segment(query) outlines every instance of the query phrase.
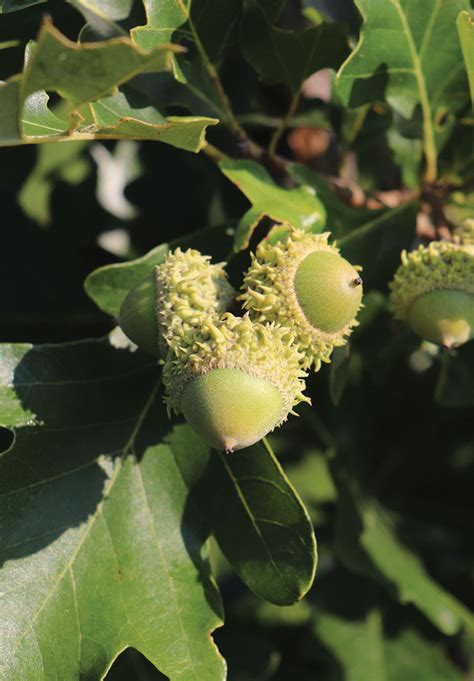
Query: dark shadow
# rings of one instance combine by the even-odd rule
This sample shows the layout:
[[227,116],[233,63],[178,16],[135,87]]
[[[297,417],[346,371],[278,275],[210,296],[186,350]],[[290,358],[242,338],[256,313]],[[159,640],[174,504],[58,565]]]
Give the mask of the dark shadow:
[[359,78],[354,81],[349,100],[349,107],[353,108],[364,105],[369,101],[374,101],[376,100],[385,101],[385,91],[388,81],[386,65],[382,64],[377,67],[373,75],[368,78]]
[[119,656],[106,676],[106,681],[169,681],[168,677],[164,675],[138,651],[133,648],[126,648]]
[[14,440],[14,433],[7,428],[0,427],[0,456],[4,452],[8,450],[12,445]]

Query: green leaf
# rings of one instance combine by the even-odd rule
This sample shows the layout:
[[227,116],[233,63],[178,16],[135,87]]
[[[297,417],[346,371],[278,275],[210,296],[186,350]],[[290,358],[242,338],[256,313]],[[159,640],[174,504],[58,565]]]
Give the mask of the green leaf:
[[[138,74],[169,70],[172,52],[180,50],[177,46],[161,46],[147,53],[140,51],[126,38],[115,38],[105,42],[79,45],[70,41],[47,21],[41,28],[36,46],[32,49],[22,80],[22,91],[23,97],[42,90],[55,91],[73,105],[77,107],[112,93],[116,87]],[[79,72],[81,77],[76,77]]]
[[224,555],[247,585],[257,594],[271,602],[280,605],[290,605],[301,599],[313,584],[316,567],[316,543],[312,525],[305,508],[284,473],[268,443],[265,441],[229,456],[222,452],[216,453],[220,464],[211,511],[214,533]]
[[12,81],[5,83],[0,81],[0,110],[2,113],[0,120],[0,145],[16,144],[20,141],[19,124],[19,110],[18,106],[19,94],[19,85],[17,81]]
[[367,681],[367,671],[370,667],[371,678],[378,681],[420,681],[424,679],[431,681],[462,681],[462,674],[452,665],[439,646],[422,637],[415,629],[404,628],[393,633],[386,630],[380,611],[372,608],[362,619],[346,618],[330,613],[320,613],[316,617],[313,633],[335,657],[343,669],[345,681]]
[[235,233],[234,240],[234,250],[237,252],[248,248],[251,237],[254,231],[263,218],[265,214],[258,209],[251,207],[240,220]]
[[124,263],[109,265],[97,269],[88,276],[84,284],[86,292],[102,311],[113,316],[118,316],[122,302],[131,289],[140,284],[150,275],[154,267],[162,262],[169,250],[179,246],[186,248],[200,248],[220,261],[229,250],[230,242],[229,237],[221,227],[214,227],[175,240],[167,244],[162,244],[156,247],[140,258]]
[[385,586],[402,603],[412,603],[444,634],[453,635],[465,625],[471,629],[474,625],[474,618],[467,608],[435,582],[426,571],[419,557],[403,544],[397,535],[395,520],[376,502],[363,497],[354,478],[335,460],[331,467],[339,493],[339,502],[336,523],[336,549],[343,563],[348,569],[371,577]]
[[474,406],[474,342],[472,341],[450,352],[444,352],[441,361],[441,369],[435,393],[435,398],[438,403],[444,406],[451,407],[470,407]]
[[342,255],[352,263],[363,266],[362,276],[365,288],[378,288],[385,290],[400,263],[400,254],[403,249],[410,248],[415,236],[417,208],[415,203],[408,203],[385,211],[378,217],[353,231],[338,242]]
[[469,84],[471,95],[471,100],[474,106],[474,15],[472,11],[461,11],[458,16],[456,23],[463,56],[468,76]]
[[207,563],[205,541],[209,529],[195,497],[197,486],[209,462],[209,451],[186,426],[171,427],[157,396],[159,373],[157,365],[139,353],[113,350],[105,341],[88,341],[60,346],[3,345],[1,349],[0,424],[16,428],[14,445],[0,457],[1,552],[0,589],[2,601],[0,656],[2,670],[8,679],[25,681],[43,679],[103,678],[117,655],[128,646],[138,649],[172,681],[204,679],[220,681],[225,678],[225,665],[209,635],[221,622],[221,603]]
[[363,17],[364,21],[358,45],[338,73],[337,80],[338,93],[345,105],[356,106],[383,98],[384,94],[390,105],[406,119],[411,119],[417,106],[421,107],[427,182],[435,180],[437,175],[437,154],[441,143],[445,138],[445,131],[441,121],[446,113],[456,113],[466,104],[466,78],[459,41],[456,34],[455,22],[460,11],[469,9],[468,0],[426,0],[415,5],[405,0],[388,0],[382,3],[377,3],[370,0],[357,0],[357,5]]
[[258,215],[265,215],[278,222],[287,222],[298,228],[319,232],[324,228],[326,213],[323,205],[316,195],[316,191],[312,186],[304,185],[290,190],[282,189],[275,184],[267,171],[259,164],[253,161],[241,160],[226,160],[219,163],[219,167],[226,177],[233,182],[252,204],[252,212],[248,211],[243,217],[237,229],[234,247],[236,251],[248,245],[253,230],[257,224],[256,220]]
[[101,138],[118,138],[159,141],[190,151],[198,151],[205,145],[205,134],[207,126],[218,124],[217,119],[188,116],[173,116],[163,117],[154,107],[132,108],[130,101],[122,92],[117,95],[105,98],[91,104],[93,115]]
[[261,80],[270,84],[286,83],[294,93],[299,91],[304,80],[317,70],[327,67],[337,69],[347,55],[347,41],[345,29],[341,24],[324,23],[319,26],[298,32],[282,30],[271,25],[261,4],[256,0],[244,0],[244,13],[241,25],[241,36],[240,41],[243,54],[250,66],[256,70]]
[[69,4],[75,7],[84,17],[88,23],[81,31],[80,38],[83,43],[85,33],[89,39],[92,32],[95,37],[103,39],[119,36],[127,35],[127,32],[116,22],[127,18],[134,4],[134,0],[105,0],[95,0],[93,4],[86,0],[68,0]]
[[[119,85],[139,74],[163,71],[171,68],[171,54],[181,48],[167,44],[159,46],[148,52],[141,51],[124,36],[97,43],[75,44],[58,32],[50,23],[46,22],[40,31],[37,45],[28,47],[26,71],[20,76],[16,76],[0,89],[0,102],[4,103],[6,111],[0,124],[0,143],[5,144],[116,138],[143,139],[165,142],[177,147],[196,152],[203,147],[206,127],[218,123],[216,119],[201,117],[162,116],[155,108],[136,104],[135,99],[122,93],[115,94]],[[69,123],[55,116],[48,107],[48,97],[46,90],[56,92],[68,102],[71,115]],[[84,121],[82,113],[89,116],[92,112],[92,123]]]

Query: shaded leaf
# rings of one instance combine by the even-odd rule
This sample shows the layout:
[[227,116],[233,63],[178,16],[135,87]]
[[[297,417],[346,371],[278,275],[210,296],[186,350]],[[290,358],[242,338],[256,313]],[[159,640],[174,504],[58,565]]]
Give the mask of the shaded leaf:
[[318,450],[307,450],[302,460],[295,464],[288,466],[287,471],[288,476],[291,482],[298,491],[305,503],[321,504],[329,502],[335,501],[337,497],[337,492],[332,479],[325,457]]
[[392,128],[387,131],[387,139],[395,162],[400,168],[403,184],[406,187],[417,190],[420,180],[420,169],[423,157],[423,145],[420,139],[414,139],[403,135],[401,131],[394,124]]
[[386,586],[393,595],[402,603],[412,603],[444,634],[451,635],[457,632],[465,625],[471,629],[474,625],[474,619],[469,610],[433,580],[424,567],[420,559],[408,546],[404,545],[397,535],[395,520],[380,505],[369,499],[363,497],[354,478],[334,460],[331,467],[339,493],[339,502],[336,523],[336,549],[342,561],[348,569],[371,577]]
[[350,348],[350,344],[347,342],[344,346],[335,348],[332,354],[331,361],[329,379],[329,391],[331,399],[334,405],[338,406],[344,393],[349,373],[349,368],[351,356]]
[[325,223],[326,212],[313,187],[305,185],[289,190],[283,189],[276,185],[266,170],[259,164],[253,161],[241,160],[226,160],[219,163],[220,169],[252,203],[253,210],[246,213],[237,228],[234,248],[238,250],[248,244],[252,231],[256,225],[256,219],[258,214],[266,215],[277,222],[287,222],[298,228],[310,230],[314,232],[321,232]]
[[409,249],[415,237],[417,208],[415,203],[406,203],[392,209],[387,210],[378,217],[353,231],[338,242],[342,255],[352,263],[363,266],[362,276],[365,288],[378,288],[385,290],[400,263],[400,254],[403,249]]
[[438,403],[444,406],[451,407],[469,407],[474,406],[474,342],[472,341],[450,352],[444,352],[442,357],[440,374],[435,392],[435,398]]
[[469,84],[471,95],[471,100],[474,106],[474,23],[473,12],[463,11],[459,13],[456,23],[463,56],[468,76]]
[[64,181],[72,185],[80,183],[88,174],[91,165],[81,155],[88,143],[78,142],[66,145],[45,145],[38,148],[36,163],[18,195],[18,202],[25,213],[40,224],[45,226],[50,220],[50,199],[54,188],[58,181]]
[[218,56],[228,41],[239,17],[241,8],[241,0],[222,0],[218,3],[210,3],[206,0],[144,0],[147,22],[145,26],[134,29],[132,34],[136,43],[148,49],[171,40],[179,42],[188,41],[197,44],[198,48],[202,48],[211,61],[215,61]]
[[204,544],[207,533],[205,520],[193,503],[193,491],[208,465],[209,451],[186,426],[171,429],[157,398],[158,368],[143,355],[114,350],[104,341],[91,341],[61,346],[2,346],[0,360],[2,376],[0,424],[16,427],[14,445],[0,457],[2,538],[0,584],[2,607],[0,655],[2,668],[9,679],[59,678],[72,681],[82,677],[102,678],[115,658],[127,645],[138,649],[172,680],[225,679],[225,665],[209,635],[222,622],[219,595],[210,576]]
[[241,25],[241,47],[244,57],[257,72],[261,80],[270,84],[285,83],[295,92],[299,90],[304,80],[317,70],[327,67],[337,69],[347,55],[346,36],[344,27],[340,24],[323,23],[319,26],[298,32],[282,30],[271,25],[261,4],[256,0],[244,0],[244,13]]
[[37,4],[42,4],[46,2],[46,0],[0,0],[0,14],[3,14],[24,9]]
[[337,239],[343,236],[357,227],[369,222],[382,214],[383,210],[372,210],[364,208],[355,208],[343,202],[327,184],[322,178],[306,166],[298,163],[288,163],[287,169],[291,177],[295,179],[298,183],[307,185],[313,187],[324,206],[327,214],[327,227]]
[[219,470],[215,488],[216,492],[212,505],[212,520],[215,536],[223,553],[247,585],[257,594],[274,604],[289,605],[301,599],[312,585],[316,567],[316,546],[312,524],[303,505],[285,475],[269,446],[265,443],[252,446],[229,456],[222,452],[217,453],[219,461]]
[[[174,81],[154,78],[152,82],[145,84],[145,89],[152,101],[157,90],[163,90],[166,98],[170,104],[186,107],[189,111],[215,115],[225,119],[226,113],[223,109],[222,100],[216,89],[216,69],[214,65],[224,47],[232,41],[241,11],[241,0],[223,0],[218,3],[210,3],[206,0],[144,0],[147,21],[146,25],[134,28],[131,33],[135,43],[143,48],[148,49],[173,41],[186,45],[186,54],[173,56],[173,69]],[[144,93],[142,81],[139,89]]]
[[313,629],[314,635],[331,651],[344,670],[344,681],[367,681],[368,668],[374,681],[419,681],[423,679],[431,681],[462,681],[462,675],[449,661],[440,647],[424,638],[414,629],[404,628],[393,635],[386,631],[380,610],[372,609],[361,619],[344,618],[331,613],[318,613]]

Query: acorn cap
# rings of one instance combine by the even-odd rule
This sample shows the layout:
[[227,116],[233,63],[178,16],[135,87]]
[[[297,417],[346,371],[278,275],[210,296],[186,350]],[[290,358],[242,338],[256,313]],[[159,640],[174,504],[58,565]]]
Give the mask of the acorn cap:
[[472,338],[474,330],[474,256],[467,248],[448,242],[432,242],[427,246],[421,246],[415,251],[401,253],[402,264],[398,269],[391,284],[391,301],[397,318],[407,321],[418,335],[432,342],[449,347],[461,344]]
[[226,310],[234,295],[234,290],[227,280],[223,263],[211,264],[210,258],[193,249],[183,251],[178,248],[168,254],[160,265],[156,266],[148,279],[129,293],[123,303],[119,315],[119,324],[126,335],[137,345],[148,352],[165,357],[170,346],[181,343],[181,337],[192,332],[208,316],[218,316]]
[[466,250],[474,255],[474,218],[467,218],[455,228],[453,234],[454,242],[458,245],[462,246]]
[[188,336],[181,347],[175,346],[168,356],[163,369],[163,381],[166,391],[165,399],[169,412],[183,413],[191,425],[211,446],[231,451],[249,446],[285,421],[296,405],[302,401],[311,402],[303,394],[305,373],[301,367],[301,355],[291,343],[291,333],[275,324],[264,325],[252,322],[249,317],[239,318],[227,313],[219,321],[208,317],[194,337]]
[[259,322],[275,322],[292,330],[299,348],[304,355],[303,364],[306,368],[314,362],[315,370],[320,369],[321,361],[329,362],[333,347],[345,345],[346,337],[358,323],[355,318],[361,306],[362,290],[362,280],[359,275],[360,267],[355,267],[339,255],[339,250],[328,242],[329,233],[314,235],[291,227],[288,236],[274,244],[264,241],[260,243],[244,278],[243,293],[240,298],[253,319]]

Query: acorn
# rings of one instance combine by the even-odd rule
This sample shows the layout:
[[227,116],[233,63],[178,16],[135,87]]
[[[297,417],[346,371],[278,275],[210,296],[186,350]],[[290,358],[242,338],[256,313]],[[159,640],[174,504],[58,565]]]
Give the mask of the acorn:
[[142,349],[154,355],[166,357],[169,347],[180,343],[183,335],[190,334],[202,319],[212,315],[217,317],[227,309],[235,293],[227,278],[223,263],[211,264],[210,258],[193,249],[183,251],[178,248],[168,254],[160,265],[156,266],[144,282],[130,291],[122,304],[119,315],[119,325],[130,340]]
[[422,246],[409,253],[403,251],[401,255],[402,263],[398,269],[391,284],[391,301],[397,318],[406,321],[417,335],[430,342],[449,348],[461,345],[474,337],[474,254],[470,248],[447,242],[432,242],[427,246]]
[[274,244],[264,241],[260,243],[244,278],[243,293],[240,297],[244,307],[255,321],[264,323],[273,321],[291,330],[299,349],[303,355],[303,366],[307,368],[313,364],[316,371],[320,368],[321,362],[329,362],[333,347],[344,345],[353,328],[357,325],[356,316],[361,307],[362,293],[362,280],[359,273],[361,268],[352,265],[341,256],[336,246],[328,243],[329,233],[315,235],[290,227],[286,237]]
[[200,326],[193,337],[188,336],[180,347],[176,346],[169,354],[163,369],[163,380],[169,413],[182,413],[193,429],[212,447],[230,452],[252,445],[284,422],[297,404],[311,401],[303,393],[306,374],[302,369],[300,353],[292,343],[291,333],[273,323],[266,325],[252,322],[248,315],[240,318],[228,313],[217,319],[210,316]]

